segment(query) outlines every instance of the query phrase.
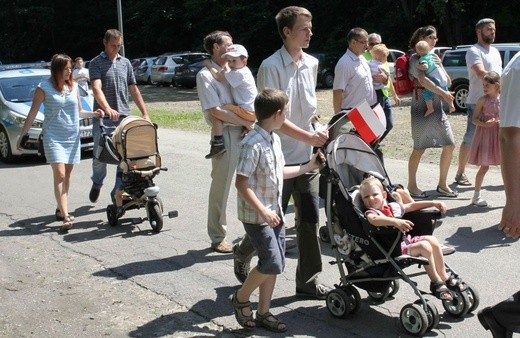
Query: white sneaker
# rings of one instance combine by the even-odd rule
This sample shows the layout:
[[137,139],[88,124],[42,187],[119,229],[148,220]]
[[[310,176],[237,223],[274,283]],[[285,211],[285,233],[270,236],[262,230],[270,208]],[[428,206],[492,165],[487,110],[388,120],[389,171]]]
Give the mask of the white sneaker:
[[488,206],[488,202],[480,197],[477,198],[473,198],[472,200],[472,204],[477,206],[480,207],[484,207]]

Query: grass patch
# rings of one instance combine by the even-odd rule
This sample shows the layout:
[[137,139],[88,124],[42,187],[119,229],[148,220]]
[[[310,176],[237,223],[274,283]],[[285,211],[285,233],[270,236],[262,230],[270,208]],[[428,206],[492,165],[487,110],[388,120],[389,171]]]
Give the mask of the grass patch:
[[[206,132],[210,132],[210,127],[205,120],[202,112],[184,112],[176,113],[166,109],[148,109],[148,112],[152,121],[161,127],[168,128],[172,128],[195,131]],[[140,113],[138,109],[133,109],[131,113],[140,116]]]

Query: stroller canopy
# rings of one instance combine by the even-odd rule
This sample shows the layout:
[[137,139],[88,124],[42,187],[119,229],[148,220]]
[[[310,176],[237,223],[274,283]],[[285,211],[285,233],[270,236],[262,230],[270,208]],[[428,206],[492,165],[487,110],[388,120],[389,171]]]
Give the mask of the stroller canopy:
[[386,171],[379,158],[372,148],[367,144],[355,133],[344,133],[335,138],[327,147],[326,153],[327,157],[327,162],[330,169],[337,173],[341,180],[344,187],[348,189],[355,185],[359,184],[367,174],[374,176],[381,180],[385,186],[391,184]]

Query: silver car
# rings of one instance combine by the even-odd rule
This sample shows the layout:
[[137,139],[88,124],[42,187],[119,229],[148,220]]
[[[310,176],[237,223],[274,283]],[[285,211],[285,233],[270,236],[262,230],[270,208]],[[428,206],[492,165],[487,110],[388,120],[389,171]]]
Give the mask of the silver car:
[[175,72],[175,68],[182,65],[198,60],[205,56],[209,57],[209,54],[205,53],[195,52],[184,52],[182,53],[177,53],[159,56],[153,63],[152,68],[151,81],[157,84],[165,86],[175,85],[173,78]]
[[[454,104],[458,112],[466,112],[466,100],[469,89],[469,76],[466,63],[466,53],[471,46],[469,45],[464,45],[462,46],[458,46],[444,52],[442,59],[442,63],[447,73],[450,77],[452,82],[451,83],[450,91],[454,92]],[[501,55],[503,68],[505,67],[509,61],[516,53],[520,51],[520,43],[498,43],[491,45],[497,48]]]
[[134,72],[137,83],[153,84],[151,77],[152,69],[152,65],[156,57],[147,57],[149,58],[144,58],[140,59],[141,61],[135,72]]
[[[24,149],[20,150],[16,149],[16,144],[22,128],[31,107],[34,92],[40,82],[50,77],[50,69],[28,68],[13,69],[10,65],[4,65],[0,67],[0,160],[6,162],[11,162],[18,156],[26,154],[37,154],[38,145],[38,141],[44,119],[44,114],[43,103],[40,108],[35,120],[29,131],[28,149]],[[92,126],[92,119],[79,119],[80,129],[81,145],[82,149],[89,149],[93,147]],[[93,96],[79,87],[83,109],[91,111],[93,106]]]

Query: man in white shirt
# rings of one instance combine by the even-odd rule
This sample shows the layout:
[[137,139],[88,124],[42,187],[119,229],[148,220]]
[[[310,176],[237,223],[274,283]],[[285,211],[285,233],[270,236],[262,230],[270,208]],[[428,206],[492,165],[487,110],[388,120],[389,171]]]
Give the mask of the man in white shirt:
[[76,57],[75,62],[75,68],[73,72],[73,80],[77,82],[80,87],[87,91],[88,89],[88,82],[90,81],[88,69],[84,68],[84,62],[82,58],[80,57]]
[[467,186],[471,185],[465,174],[465,169],[469,156],[472,141],[475,130],[475,126],[472,122],[472,116],[478,99],[484,95],[482,79],[487,72],[494,71],[500,75],[502,72],[502,61],[499,51],[490,44],[494,43],[496,31],[494,19],[485,18],[478,21],[476,25],[476,31],[478,42],[471,47],[466,54],[466,60],[469,76],[469,92],[466,100],[467,114],[467,126],[465,134],[459,150],[459,160],[457,172],[455,178],[456,184]]
[[[312,14],[305,8],[294,6],[283,8],[276,16],[278,31],[283,41],[283,46],[277,51],[261,63],[257,77],[258,91],[268,88],[283,90],[289,98],[288,110],[279,134],[286,166],[306,164],[310,160],[312,153],[312,146],[322,146],[328,139],[328,132],[314,132],[312,125],[313,117],[316,113],[317,101],[315,90],[317,79],[318,60],[302,50],[308,48],[312,34]],[[294,178],[284,180],[282,198],[282,207],[285,214],[290,197],[293,196],[295,207],[298,211],[297,242],[299,255],[296,273],[296,296],[324,299],[331,288],[318,283],[317,275],[322,271],[321,253],[317,230],[319,222],[319,176],[317,172],[311,172]],[[247,275],[247,268],[253,252],[247,235],[239,246],[235,247],[235,275],[241,282]]]
[[[373,78],[367,61],[363,55],[368,45],[368,33],[362,28],[357,27],[350,30],[347,36],[348,44],[348,48],[346,52],[337,63],[335,69],[335,77],[333,87],[333,103],[334,113],[338,113],[343,110],[350,110],[366,100],[371,107],[377,103],[377,99],[373,84]],[[388,82],[388,76],[382,72],[374,77],[374,81],[384,84]]]

